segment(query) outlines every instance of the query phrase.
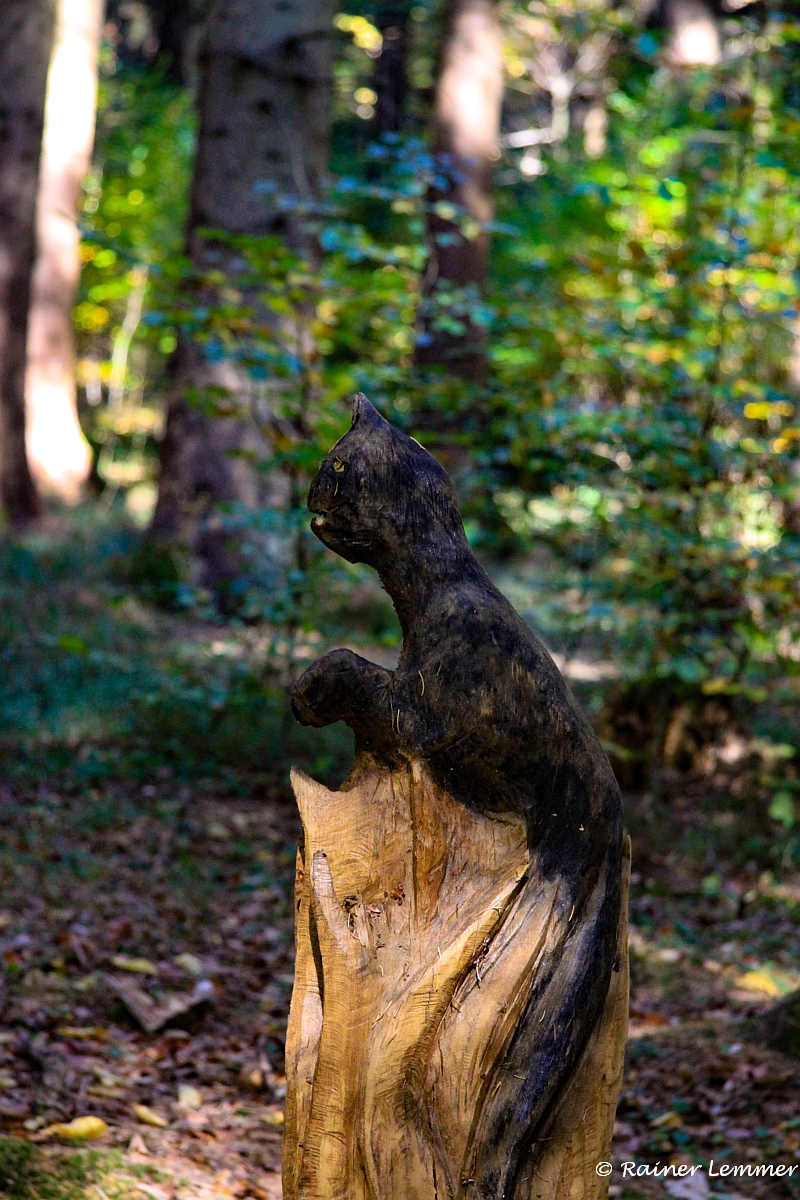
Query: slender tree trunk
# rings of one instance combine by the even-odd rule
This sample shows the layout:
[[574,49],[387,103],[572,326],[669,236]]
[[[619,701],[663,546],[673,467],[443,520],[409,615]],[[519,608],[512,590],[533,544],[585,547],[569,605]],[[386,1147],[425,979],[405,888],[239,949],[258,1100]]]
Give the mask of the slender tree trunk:
[[202,24],[203,13],[207,7],[206,0],[148,0],[155,35],[158,42],[158,57],[163,65],[167,80],[175,85],[186,86],[191,76],[197,47],[196,39]]
[[[306,237],[298,211],[281,203],[286,196],[309,202],[317,196],[327,167],[330,96],[333,3],[323,0],[217,0],[211,9],[201,51],[200,127],[188,232],[188,252],[196,270],[221,272],[229,286],[237,287],[238,255],[204,236],[207,229],[252,236],[279,235],[293,250],[307,249]],[[248,464],[246,455],[263,457],[268,451],[247,411],[251,400],[247,379],[231,364],[208,361],[201,348],[184,340],[174,354],[165,439],[162,445],[159,495],[152,533],[190,546],[200,580],[214,587],[234,570],[236,551],[231,558],[231,535],[220,529],[217,514],[220,503],[254,507],[263,497],[265,482]],[[211,387],[225,390],[228,416],[214,418],[193,405],[188,392]]]
[[59,0],[54,50],[48,78],[42,158],[37,209],[37,258],[33,280],[29,322],[26,391],[28,456],[37,485],[68,503],[76,502],[91,466],[91,454],[78,422],[75,374],[75,352],[72,310],[80,269],[77,209],[82,182],[88,170],[94,135],[97,89],[97,59],[104,0]]
[[25,443],[25,371],[29,300],[36,248],[35,217],[47,77],[55,20],[55,0],[4,0],[0,7],[0,456],[0,498],[11,523],[22,526],[40,513],[39,499],[28,465]]
[[187,81],[187,52],[192,24],[186,6],[175,6],[167,5],[159,15],[161,19],[158,24],[157,33],[159,44],[159,54],[165,64],[167,80],[178,85],[185,85]]
[[669,0],[666,6],[666,15],[670,36],[667,53],[671,65],[678,67],[714,66],[719,63],[721,56],[721,43],[717,21],[711,6],[704,0]]
[[666,57],[669,65],[675,68],[689,68],[703,66],[713,66],[719,63],[721,56],[721,44],[719,27],[714,5],[707,0],[658,0],[651,8],[647,22],[648,26],[654,30],[667,32]]
[[403,125],[406,101],[408,93],[408,57],[410,46],[409,27],[410,5],[402,0],[388,0],[378,8],[377,25],[383,37],[381,53],[376,63],[375,84],[377,98],[375,123],[379,135],[399,133]]
[[490,238],[485,228],[494,211],[490,173],[498,156],[499,131],[503,84],[501,33],[496,0],[450,0],[436,91],[434,145],[444,182],[430,194],[432,210],[429,220],[429,259],[425,287],[426,298],[424,327],[418,343],[417,362],[424,364],[437,364],[466,379],[479,382],[485,374],[484,333],[467,313],[462,317],[463,333],[437,331],[435,319],[436,299],[449,285],[474,289],[476,301],[486,275]]

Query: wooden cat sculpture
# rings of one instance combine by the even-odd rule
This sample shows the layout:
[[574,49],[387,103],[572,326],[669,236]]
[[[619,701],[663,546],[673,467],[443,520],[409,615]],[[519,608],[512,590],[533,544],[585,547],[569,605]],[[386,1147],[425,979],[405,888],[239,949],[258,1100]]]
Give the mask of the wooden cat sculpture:
[[404,636],[398,668],[389,671],[346,649],[332,652],[310,666],[294,688],[292,708],[300,723],[320,727],[342,719],[355,732],[355,762],[348,781],[334,793],[298,772],[292,778],[305,830],[296,874],[297,965],[288,1036],[284,1195],[289,1200],[562,1200],[603,1196],[609,1182],[595,1167],[607,1158],[627,1027],[627,843],[623,843],[620,794],[606,756],[546,650],[486,575],[468,547],[450,479],[435,459],[357,396],[350,430],[327,455],[310,487],[313,533],[337,555],[375,567],[396,608]]

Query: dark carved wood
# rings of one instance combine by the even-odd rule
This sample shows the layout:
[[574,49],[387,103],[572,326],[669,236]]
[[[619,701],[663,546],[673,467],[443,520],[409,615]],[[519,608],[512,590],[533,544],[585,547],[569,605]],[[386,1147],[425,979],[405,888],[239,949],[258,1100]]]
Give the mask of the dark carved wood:
[[[621,904],[624,856],[620,793],[605,754],[547,651],[489,579],[469,549],[450,479],[437,461],[359,396],[354,401],[352,426],[323,462],[308,492],[314,534],[348,561],[375,567],[396,608],[404,636],[398,668],[391,672],[343,649],[315,661],[294,687],[291,707],[300,723],[320,727],[342,719],[355,734],[356,758],[350,779],[337,794],[301,778],[296,787],[307,838],[298,876],[298,976],[287,1057],[287,1196],[417,1197],[432,1196],[498,1198],[562,1194],[564,1172],[574,1197],[605,1192],[587,1159],[606,1151],[611,1126],[604,1117],[578,1154],[575,1129],[593,1103],[612,1120],[625,1024],[625,915]],[[430,984],[424,1033],[414,1033],[395,1087],[414,1135],[396,1159],[381,1157],[375,1139],[402,1140],[404,1134],[357,1130],[372,1091],[365,1084],[342,1106],[354,1128],[352,1148],[334,1168],[328,1151],[310,1149],[317,1111],[319,1145],[325,1147],[324,1079],[348,1068],[326,1065],[331,1024],[347,1022],[339,992],[373,1014],[382,988],[394,1006],[395,1038],[414,1026],[414,1003],[407,984],[411,941],[424,960],[431,927],[439,922],[433,962],[450,962]],[[374,1041],[379,1013],[364,1021],[352,1077],[378,1070],[375,1059],[390,1053]],[[459,1088],[472,1096],[458,1134],[440,1132],[449,1119],[440,1098],[450,1089],[457,1110]],[[399,889],[413,892],[407,928],[391,904],[393,878]],[[564,1143],[550,1192],[544,1191],[536,1169]],[[416,1164],[403,1193],[388,1185],[400,1162]],[[429,855],[426,882],[401,864]],[[375,1162],[391,1163],[376,1190]],[[482,962],[493,965],[481,999]],[[371,850],[368,794],[375,797]],[[480,1064],[466,1062],[481,1037]],[[497,1013],[484,1029],[490,1001]],[[384,831],[386,806],[395,813]],[[620,982],[608,991],[616,967]],[[439,1010],[430,997],[445,995]]]

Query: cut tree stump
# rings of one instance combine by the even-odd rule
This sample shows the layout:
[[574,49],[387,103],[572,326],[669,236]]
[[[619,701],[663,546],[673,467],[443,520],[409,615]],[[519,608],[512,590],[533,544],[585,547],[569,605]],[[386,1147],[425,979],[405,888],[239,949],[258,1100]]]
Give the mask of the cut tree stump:
[[[296,902],[297,960],[286,1053],[288,1087],[284,1141],[284,1200],[441,1200],[470,1195],[469,1156],[482,1100],[532,986],[555,913],[556,883],[531,892],[520,886],[529,869],[524,823],[518,818],[499,820],[471,812],[433,784],[421,763],[402,771],[368,770],[346,790],[331,791],[297,770],[292,780],[303,824],[304,844],[298,855]],[[627,895],[631,843],[626,841],[617,959],[602,1017],[554,1111],[542,1141],[533,1144],[514,1191],[515,1200],[593,1200],[606,1194],[609,1181],[595,1174],[597,1163],[607,1159],[621,1079],[628,1021]]]
[[345,559],[374,566],[393,601],[404,633],[399,665],[393,672],[342,648],[311,664],[292,690],[292,708],[300,723],[320,727],[343,719],[355,732],[355,765],[339,791],[331,791],[297,771],[292,779],[304,829],[296,883],[297,961],[286,1049],[287,1097],[284,1149],[285,1200],[602,1200],[609,1183],[597,1164],[607,1161],[627,1033],[627,887],[631,846],[623,837],[620,792],[599,741],[542,644],[491,582],[469,548],[450,481],[439,463],[359,396],[354,401],[352,426],[322,463],[308,493],[314,534]]

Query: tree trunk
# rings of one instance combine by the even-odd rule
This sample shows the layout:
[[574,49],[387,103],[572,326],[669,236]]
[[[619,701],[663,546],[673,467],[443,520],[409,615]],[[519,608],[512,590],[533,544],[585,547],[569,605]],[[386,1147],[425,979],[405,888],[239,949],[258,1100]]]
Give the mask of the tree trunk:
[[464,331],[445,331],[436,328],[437,297],[445,297],[449,286],[471,290],[471,300],[476,303],[486,275],[490,240],[486,227],[494,213],[491,180],[492,167],[499,155],[499,132],[503,85],[501,33],[496,0],[450,0],[436,91],[433,144],[443,182],[430,193],[431,214],[428,221],[429,257],[424,288],[425,297],[423,327],[419,336],[416,357],[420,364],[436,364],[465,379],[480,382],[485,374],[484,332],[465,312],[460,319]]
[[667,31],[666,59],[670,66],[676,68],[686,68],[715,66],[720,62],[722,47],[715,5],[705,0],[659,0],[653,7],[647,23],[651,29]]
[[0,499],[11,523],[20,527],[39,515],[40,503],[27,460],[25,440],[25,373],[29,302],[36,247],[36,206],[47,78],[55,21],[55,0],[5,0],[0,7],[0,456]]
[[205,0],[149,0],[149,7],[158,45],[158,57],[163,65],[168,82],[184,87],[191,78],[194,57],[196,52],[196,37],[202,22]]
[[28,457],[39,488],[70,504],[78,500],[91,466],[91,454],[79,424],[77,409],[74,332],[71,315],[80,271],[80,234],[77,223],[77,209],[82,183],[89,167],[94,134],[97,88],[97,58],[103,11],[103,0],[59,0],[54,50],[48,78],[42,158],[37,209],[37,256],[33,279],[29,322],[26,391]]
[[716,66],[721,60],[721,42],[717,21],[710,5],[703,0],[670,0],[667,6],[667,17],[671,35],[667,53],[671,66],[682,67]]
[[381,53],[376,63],[375,88],[377,95],[375,125],[379,135],[399,133],[403,126],[408,88],[408,72],[410,3],[399,0],[389,0],[380,5],[377,15],[377,26],[383,37]]
[[[299,253],[309,248],[303,221],[297,210],[281,203],[286,197],[309,203],[317,197],[327,168],[333,8],[331,0],[289,0],[277,6],[270,0],[216,0],[210,13],[201,52],[200,124],[188,230],[188,252],[196,272],[221,271],[228,286],[237,287],[238,255],[204,235],[207,230],[254,236],[277,235]],[[183,341],[172,361],[166,432],[162,446],[159,494],[152,533],[190,546],[201,581],[216,587],[220,572],[228,573],[237,557],[230,535],[219,528],[219,504],[257,505],[264,494],[264,481],[238,452],[264,458],[269,450],[251,418],[253,388],[231,362],[216,364],[206,357],[201,347]],[[191,403],[189,390],[222,389],[230,416],[213,417]],[[214,303],[214,294],[207,289],[198,302]]]

